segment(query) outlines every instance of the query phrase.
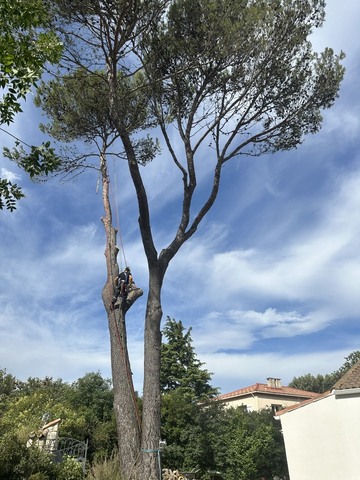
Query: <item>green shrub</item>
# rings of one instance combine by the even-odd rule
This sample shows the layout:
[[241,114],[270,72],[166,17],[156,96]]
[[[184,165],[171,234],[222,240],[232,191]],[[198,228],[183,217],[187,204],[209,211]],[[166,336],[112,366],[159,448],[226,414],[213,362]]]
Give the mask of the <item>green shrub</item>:
[[29,480],[49,480],[49,476],[48,478],[47,474],[41,473],[38,473],[30,475]]
[[71,457],[67,456],[61,463],[57,464],[57,473],[56,480],[83,480],[83,474],[82,465],[75,459]]
[[1,438],[0,445],[0,480],[17,480],[21,479],[30,480],[57,480],[56,471],[56,465],[53,464],[49,455],[34,447],[27,448],[19,437],[14,434],[6,434]]
[[86,477],[86,480],[121,480],[120,473],[120,464],[118,452],[114,451],[110,457],[106,458],[102,461],[95,461],[92,466]]

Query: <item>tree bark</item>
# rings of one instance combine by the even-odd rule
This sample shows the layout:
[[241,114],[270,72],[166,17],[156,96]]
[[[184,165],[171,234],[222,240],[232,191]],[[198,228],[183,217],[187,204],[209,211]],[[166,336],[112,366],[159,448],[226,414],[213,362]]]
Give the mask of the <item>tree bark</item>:
[[102,292],[102,299],[107,313],[110,338],[112,374],[114,397],[114,407],[117,426],[121,476],[125,480],[138,478],[138,470],[140,457],[141,427],[140,416],[134,389],[127,345],[126,326],[125,320],[127,311],[131,306],[143,293],[141,289],[132,290],[128,297],[127,310],[117,303],[112,307],[111,301],[114,294],[115,280],[119,272],[117,261],[118,248],[116,246],[116,230],[112,224],[112,217],[109,196],[109,183],[105,155],[101,154],[102,187],[103,203],[105,215],[102,219],[106,235],[106,245],[105,252],[107,271],[107,279]]
[[160,478],[159,465],[159,448],[161,417],[160,373],[161,351],[161,335],[160,326],[162,317],[161,296],[161,290],[167,264],[159,259],[153,240],[150,221],[150,216],[146,192],[139,169],[134,149],[129,134],[119,129],[119,133],[127,156],[129,169],[136,191],[139,209],[139,217],[140,231],[149,269],[149,290],[145,318],[144,343],[144,370],[142,432],[141,439],[141,462],[138,480],[156,480]]
[[162,317],[162,311],[160,299],[161,283],[156,273],[150,269],[149,293],[147,304],[145,323],[144,342],[144,375],[143,398],[143,418],[141,443],[142,451],[141,474],[140,479],[147,479],[155,480],[160,478],[159,465],[159,447],[161,420],[160,368],[161,358],[161,336],[160,325]]

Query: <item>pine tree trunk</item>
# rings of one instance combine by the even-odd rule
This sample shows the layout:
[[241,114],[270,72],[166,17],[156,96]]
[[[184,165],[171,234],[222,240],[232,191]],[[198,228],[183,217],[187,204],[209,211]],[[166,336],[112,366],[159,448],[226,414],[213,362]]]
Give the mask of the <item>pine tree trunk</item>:
[[108,313],[111,350],[112,375],[114,395],[114,406],[118,436],[119,454],[121,466],[122,478],[125,480],[136,478],[136,471],[139,459],[141,425],[140,424],[140,416],[138,411],[136,398],[134,390],[126,342],[125,314],[118,308]]
[[[104,204],[105,215],[102,219],[106,234],[106,246],[105,253],[107,269],[107,281],[103,289],[102,296],[105,308],[107,312],[110,338],[112,374],[114,397],[114,406],[117,428],[121,475],[123,480],[130,480],[138,477],[138,470],[140,459],[141,425],[133,383],[127,346],[126,325],[125,321],[126,313],[118,303],[113,309],[111,303],[114,292],[115,280],[119,272],[117,261],[118,248],[116,246],[116,231],[112,224],[111,208],[109,198],[109,180],[107,174],[106,162],[104,154],[101,159],[103,206]],[[129,293],[128,300],[129,308],[143,294],[142,290],[138,289]]]
[[151,277],[151,270],[150,273],[150,291],[148,299],[145,325],[144,348],[144,379],[143,400],[142,449],[141,475],[138,480],[146,479],[155,480],[161,478],[159,470],[160,466],[159,442],[160,438],[161,415],[160,378],[161,336],[160,325],[162,314],[160,299],[160,288],[155,279]]

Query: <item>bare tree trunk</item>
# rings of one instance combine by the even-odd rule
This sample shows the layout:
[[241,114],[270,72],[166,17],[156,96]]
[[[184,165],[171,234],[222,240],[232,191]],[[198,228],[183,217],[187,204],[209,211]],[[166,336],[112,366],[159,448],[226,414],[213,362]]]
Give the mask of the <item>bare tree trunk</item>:
[[141,460],[137,480],[156,480],[160,479],[159,464],[159,448],[161,417],[160,372],[161,348],[161,336],[160,325],[162,317],[161,298],[161,291],[163,279],[166,270],[165,263],[161,269],[159,260],[152,236],[147,197],[130,137],[127,133],[118,129],[127,156],[129,169],[136,190],[139,209],[139,217],[140,231],[149,269],[149,291],[145,319],[144,344],[144,373],[142,431],[141,440]]
[[162,316],[162,311],[160,299],[160,293],[161,287],[156,274],[150,270],[149,294],[147,305],[145,324],[144,343],[144,376],[143,399],[142,448],[141,476],[139,480],[144,479],[155,480],[160,478],[159,465],[159,447],[161,419],[160,369],[161,355],[161,337],[160,324]]
[[[102,218],[106,234],[106,247],[105,252],[107,271],[107,280],[102,293],[103,302],[107,313],[110,337],[112,373],[114,396],[114,405],[117,428],[121,474],[123,480],[130,480],[138,477],[137,470],[140,458],[141,426],[136,397],[134,389],[127,345],[125,316],[127,311],[117,304],[113,309],[110,304],[114,293],[115,280],[119,272],[117,261],[118,248],[116,246],[116,231],[112,224],[111,208],[109,198],[109,184],[105,156],[101,155],[101,162],[103,204],[106,215]],[[128,309],[143,294],[142,290],[138,289],[131,292],[128,297]]]

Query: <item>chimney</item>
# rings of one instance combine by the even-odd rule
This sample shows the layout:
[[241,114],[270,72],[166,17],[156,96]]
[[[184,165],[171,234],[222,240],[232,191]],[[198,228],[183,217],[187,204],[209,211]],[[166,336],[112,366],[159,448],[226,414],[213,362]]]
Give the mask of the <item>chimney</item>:
[[267,384],[269,387],[276,388],[280,388],[282,387],[281,383],[281,379],[279,378],[268,377],[267,380]]

